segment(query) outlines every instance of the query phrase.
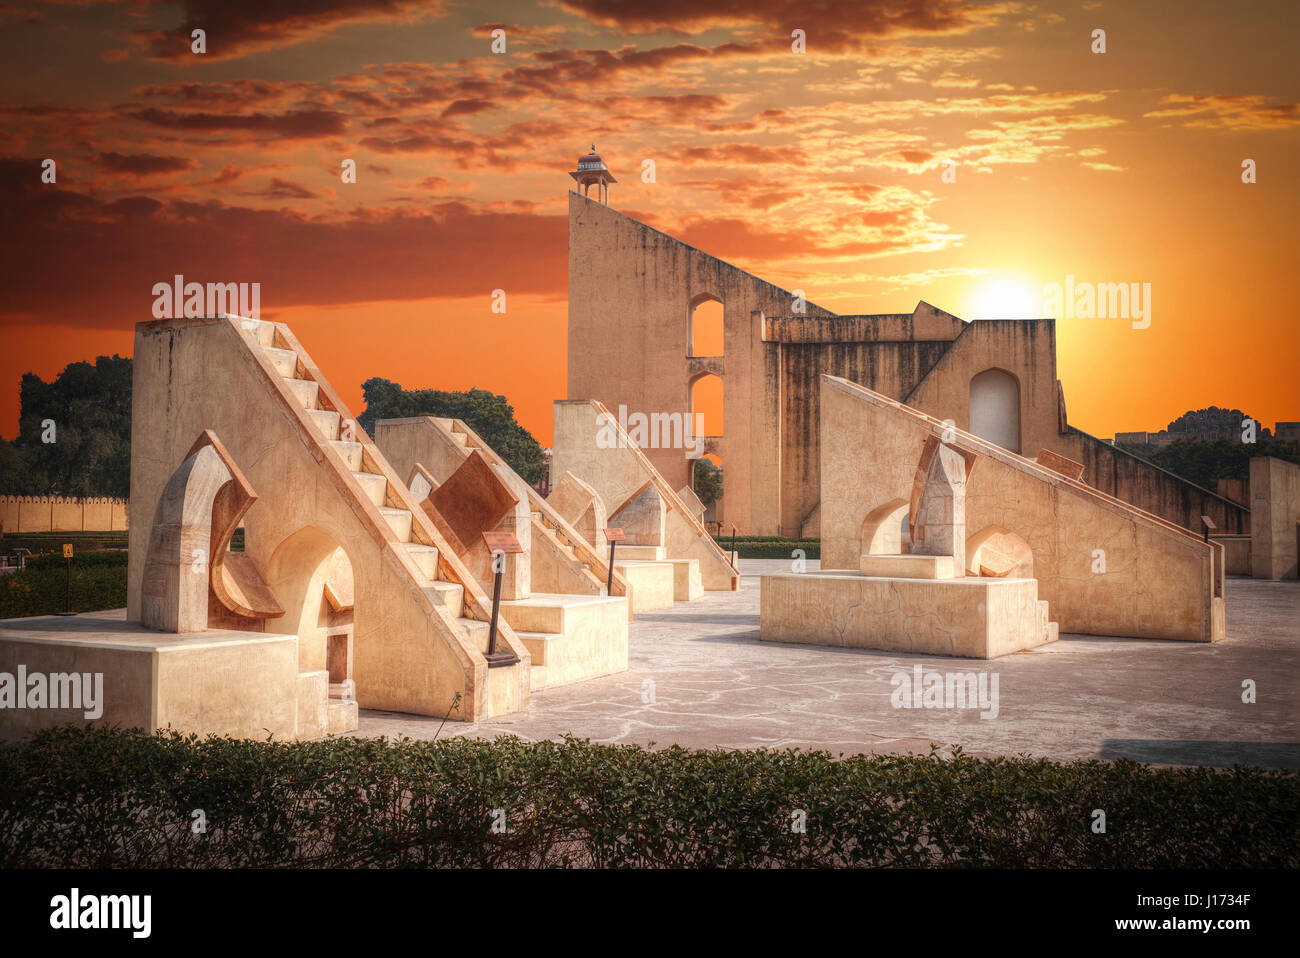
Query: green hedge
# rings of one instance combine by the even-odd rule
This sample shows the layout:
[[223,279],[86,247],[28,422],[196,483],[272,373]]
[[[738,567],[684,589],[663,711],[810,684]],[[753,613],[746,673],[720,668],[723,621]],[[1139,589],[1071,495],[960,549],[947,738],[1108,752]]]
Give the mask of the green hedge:
[[[0,576],[0,619],[64,612],[66,599],[66,563],[61,554],[47,554],[29,556],[25,569]],[[127,578],[127,552],[123,550],[77,552],[72,562],[72,611],[79,612],[122,608],[126,606]]]
[[[934,866],[1227,868],[1300,866],[1297,773],[1253,769],[1157,769],[1130,761],[1058,763],[1045,760],[927,756],[834,757],[824,752],[662,749],[594,744],[585,740],[529,743],[510,737],[489,741],[460,738],[435,742],[350,738],[286,744],[66,726],[0,747],[0,867],[423,867]],[[1106,834],[1092,833],[1093,809],[1106,811]],[[494,808],[505,810],[505,833],[492,831]],[[791,828],[796,809],[806,813],[806,834]],[[194,833],[195,811],[202,810],[207,831]]]
[[[820,559],[820,539],[797,539],[775,536],[735,536],[735,548],[741,558],[780,558],[792,560],[793,549],[802,549],[805,554],[804,559]],[[732,548],[732,537],[725,535],[713,537],[724,552]]]

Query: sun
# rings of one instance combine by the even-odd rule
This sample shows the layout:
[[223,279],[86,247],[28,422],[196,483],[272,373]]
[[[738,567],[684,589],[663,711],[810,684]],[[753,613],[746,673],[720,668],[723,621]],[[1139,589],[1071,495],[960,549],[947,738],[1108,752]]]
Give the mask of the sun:
[[1039,317],[1037,289],[1031,284],[1020,277],[999,277],[985,282],[973,295],[970,319],[1030,319]]

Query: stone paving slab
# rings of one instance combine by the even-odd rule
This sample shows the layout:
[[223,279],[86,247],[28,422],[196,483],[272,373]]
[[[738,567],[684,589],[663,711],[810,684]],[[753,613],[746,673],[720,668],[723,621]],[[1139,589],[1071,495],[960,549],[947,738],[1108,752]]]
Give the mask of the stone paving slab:
[[[530,710],[480,723],[446,722],[442,737],[515,735],[528,740],[557,739],[568,733],[595,741],[696,747],[825,749],[833,753],[928,753],[931,744],[958,744],[974,755],[1032,755],[1062,760],[1129,757],[1152,763],[1227,766],[1236,763],[1300,769],[1300,583],[1229,578],[1226,586],[1228,637],[1217,644],[1068,635],[1051,645],[989,661],[759,642],[759,576],[790,569],[785,560],[741,560],[742,588],[737,592],[708,592],[703,599],[637,615],[629,630],[629,671],[532,694]],[[896,708],[891,705],[895,673],[911,675],[916,664],[928,671],[997,675],[997,716],[982,720],[978,709]],[[362,710],[358,735],[433,738],[442,719]],[[1256,680],[1257,704],[1241,703],[1243,679]]]

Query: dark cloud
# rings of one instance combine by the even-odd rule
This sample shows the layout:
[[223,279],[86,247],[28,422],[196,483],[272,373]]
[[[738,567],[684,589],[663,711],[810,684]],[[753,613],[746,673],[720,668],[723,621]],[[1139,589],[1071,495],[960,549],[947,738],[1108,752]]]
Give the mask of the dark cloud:
[[254,134],[271,139],[302,139],[323,137],[341,133],[346,127],[345,114],[335,111],[308,108],[277,113],[257,113],[235,114],[200,112],[186,112],[153,108],[146,108],[130,112],[131,117],[152,126],[193,133],[221,133],[230,132]]
[[[0,158],[0,283],[7,290],[0,318],[17,322],[36,314],[45,322],[88,328],[124,328],[150,317],[152,285],[180,273],[197,282],[261,282],[263,310],[302,305],[334,305],[374,301],[479,295],[508,285],[512,292],[563,295],[567,281],[564,215],[539,215],[528,202],[491,210],[476,209],[459,202],[444,202],[408,210],[370,209],[346,217],[313,217],[287,210],[261,210],[217,202],[162,201],[140,196],[104,203],[82,193],[39,182],[38,160]],[[293,184],[272,180],[272,188],[298,189]]]
[[[239,57],[254,52],[285,47],[317,39],[344,25],[368,22],[388,22],[441,16],[445,10],[441,0],[306,0],[302,2],[266,2],[262,0],[183,0],[181,22],[172,29],[139,31],[138,35],[153,58],[193,64],[198,60],[191,51],[192,32],[199,28],[206,32],[206,53],[202,59],[212,61]],[[176,0],[144,0],[153,6],[175,8]]]
[[193,160],[185,157],[150,154],[124,154],[116,152],[105,152],[99,154],[98,160],[101,165],[114,172],[137,176],[144,176],[165,173],[181,172],[195,168],[198,164]]

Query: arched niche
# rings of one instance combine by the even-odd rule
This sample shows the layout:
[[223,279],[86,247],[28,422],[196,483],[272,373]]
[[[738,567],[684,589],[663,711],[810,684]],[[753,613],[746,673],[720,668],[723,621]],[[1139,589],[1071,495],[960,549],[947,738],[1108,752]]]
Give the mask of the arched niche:
[[993,368],[980,373],[971,379],[969,403],[971,433],[1018,454],[1021,450],[1020,421],[1020,387],[1017,378],[1005,370]]
[[327,669],[330,674],[331,696],[338,697],[344,693],[343,685],[352,681],[352,648],[355,587],[352,561],[339,542],[319,528],[307,526],[286,537],[275,549],[268,563],[267,582],[286,611],[284,616],[268,624],[268,631],[298,635],[299,641],[299,669]]
[[872,510],[861,523],[860,554],[891,555],[910,553],[911,543],[908,521],[909,501],[897,497]]
[[1010,578],[1034,578],[1033,549],[1023,537],[1000,526],[990,525],[969,536],[966,543],[966,570],[968,574]]

